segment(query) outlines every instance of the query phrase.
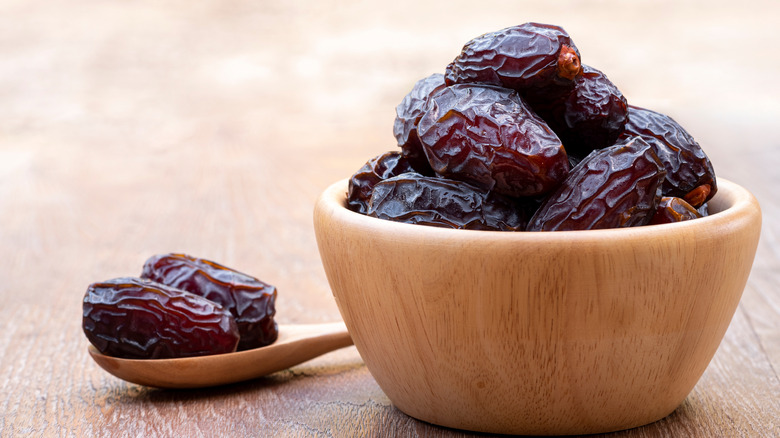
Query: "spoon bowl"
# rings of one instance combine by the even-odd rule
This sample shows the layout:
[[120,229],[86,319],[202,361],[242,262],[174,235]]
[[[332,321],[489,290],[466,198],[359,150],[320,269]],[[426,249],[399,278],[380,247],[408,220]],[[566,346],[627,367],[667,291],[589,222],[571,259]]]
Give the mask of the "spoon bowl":
[[228,384],[257,378],[286,369],[331,351],[352,345],[352,340],[343,322],[319,324],[279,325],[279,337],[273,344],[255,349],[223,354],[169,359],[126,359],[103,355],[92,344],[88,348],[88,352],[98,365],[111,374],[126,381],[147,386],[162,388],[200,388]]

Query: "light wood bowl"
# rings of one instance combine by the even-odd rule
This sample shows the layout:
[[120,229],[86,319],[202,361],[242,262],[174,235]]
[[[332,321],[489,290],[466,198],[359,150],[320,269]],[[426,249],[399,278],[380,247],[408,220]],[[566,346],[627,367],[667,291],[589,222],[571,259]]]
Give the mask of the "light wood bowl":
[[337,304],[358,350],[378,384],[398,409],[419,420],[454,428],[497,433],[557,435],[599,433],[641,426],[667,416],[681,404],[708,366],[734,314],[752,266],[761,227],[761,211],[755,198],[744,188],[720,178],[718,195],[710,202],[711,216],[687,222],[625,229],[563,232],[505,232],[454,230],[391,222],[357,214],[345,208],[346,180],[328,187],[315,206],[314,224],[322,261]]

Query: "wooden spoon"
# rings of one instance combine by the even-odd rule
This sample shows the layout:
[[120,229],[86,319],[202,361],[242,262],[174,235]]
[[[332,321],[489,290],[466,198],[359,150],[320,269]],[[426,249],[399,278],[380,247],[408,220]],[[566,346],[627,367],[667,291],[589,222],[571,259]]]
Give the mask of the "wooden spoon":
[[91,345],[88,348],[89,353],[99,366],[114,376],[133,383],[160,388],[199,388],[233,383],[256,378],[291,367],[331,351],[352,345],[352,340],[343,322],[336,323],[289,325],[279,325],[279,337],[273,344],[264,347],[232,353],[172,359],[125,359],[103,355]]

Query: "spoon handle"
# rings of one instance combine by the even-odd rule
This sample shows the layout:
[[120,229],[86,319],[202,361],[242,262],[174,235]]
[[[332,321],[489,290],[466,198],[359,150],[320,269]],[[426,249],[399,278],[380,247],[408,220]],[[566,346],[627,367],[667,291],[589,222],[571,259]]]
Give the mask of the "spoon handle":
[[[352,345],[352,340],[343,322],[317,324],[292,324],[279,326],[279,338],[273,344],[257,349],[228,354],[232,357],[229,363],[229,368],[223,368],[222,376],[214,375],[215,382],[209,382],[208,386],[242,381],[256,378],[289,368],[335,350]],[[204,356],[204,359],[218,358],[225,355]]]
[[276,349],[285,356],[278,358],[280,366],[287,365],[280,369],[285,369],[312,359],[329,352],[352,345],[353,341],[342,321],[333,323],[311,324],[291,324],[279,326],[279,339],[265,349]]
[[279,326],[279,338],[275,343],[280,343],[297,342],[302,339],[314,339],[339,341],[344,344],[339,347],[335,347],[334,349],[352,345],[352,340],[348,333],[345,323],[341,321],[336,322],[313,324],[283,324]]

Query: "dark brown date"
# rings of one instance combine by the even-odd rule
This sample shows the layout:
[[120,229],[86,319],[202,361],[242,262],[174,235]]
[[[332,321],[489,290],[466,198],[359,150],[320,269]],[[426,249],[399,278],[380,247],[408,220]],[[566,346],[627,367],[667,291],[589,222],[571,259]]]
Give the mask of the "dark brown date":
[[368,210],[368,204],[375,185],[382,180],[405,173],[415,171],[412,167],[407,158],[403,156],[401,152],[395,151],[391,151],[378,156],[371,159],[356,172],[349,180],[348,187],[347,205],[350,210],[363,214],[366,214]]
[[649,224],[659,224],[679,222],[699,218],[703,216],[686,201],[680,198],[672,197],[662,197],[659,203],[658,207]]
[[[717,191],[716,178],[712,164],[700,146],[686,130],[670,117],[657,112],[629,105],[628,120],[621,138],[628,138],[634,136],[640,136],[652,146],[666,169],[667,175],[662,187],[662,195],[667,196],[684,198],[694,207],[698,207],[711,198]],[[696,189],[697,193],[688,195]]]
[[184,357],[226,353],[235,351],[239,341],[238,327],[231,314],[220,305],[202,297],[151,281],[134,278],[120,278],[90,285],[84,297],[82,327],[89,341],[104,355],[134,359],[150,359]]
[[517,90],[525,99],[538,100],[554,95],[564,94],[574,86],[574,80],[582,71],[579,52],[568,34],[559,26],[535,23],[526,23],[482,35],[473,39],[465,44],[461,52],[446,68],[445,79],[448,85],[459,83],[475,83],[496,85]]
[[564,179],[569,170],[568,157],[559,139],[546,123],[527,107],[516,92],[505,88],[479,85],[456,84],[441,90],[431,96],[425,113],[418,124],[418,133],[427,157],[434,171],[444,177],[465,181],[482,189],[516,197],[535,196],[551,191]]
[[245,350],[268,345],[274,342],[278,335],[278,327],[274,320],[275,310],[276,288],[257,279],[211,261],[182,254],[155,255],[145,262],[141,276],[203,297],[221,305],[234,316],[241,339],[238,345],[238,350]]
[[705,203],[696,209],[698,213],[699,213],[701,217],[705,217],[709,215],[709,207],[707,203]]
[[582,158],[594,150],[613,145],[623,131],[628,118],[628,108],[626,99],[617,87],[600,71],[586,65],[583,68],[583,74],[575,80],[575,87],[563,102],[548,108],[546,112],[534,107],[561,139],[568,154]]
[[548,197],[530,220],[527,231],[554,231],[600,229],[647,225],[655,211],[660,197],[658,193],[665,176],[665,170],[651,146],[639,137],[634,137],[607,148],[594,151],[580,162],[556,191]]
[[703,206],[710,196],[711,188],[710,184],[704,184],[704,185],[697,187],[689,192],[685,195],[684,200],[691,205]]
[[403,155],[418,173],[429,175],[433,174],[420,142],[417,132],[417,126],[423,114],[430,95],[445,87],[443,74],[437,73],[417,81],[411,90],[396,108],[396,116],[393,127],[394,135]]
[[410,173],[384,180],[376,185],[371,199],[368,215],[383,219],[414,224],[460,229],[518,231],[524,229],[526,217],[521,205],[510,199],[495,193],[486,193],[464,182]]

